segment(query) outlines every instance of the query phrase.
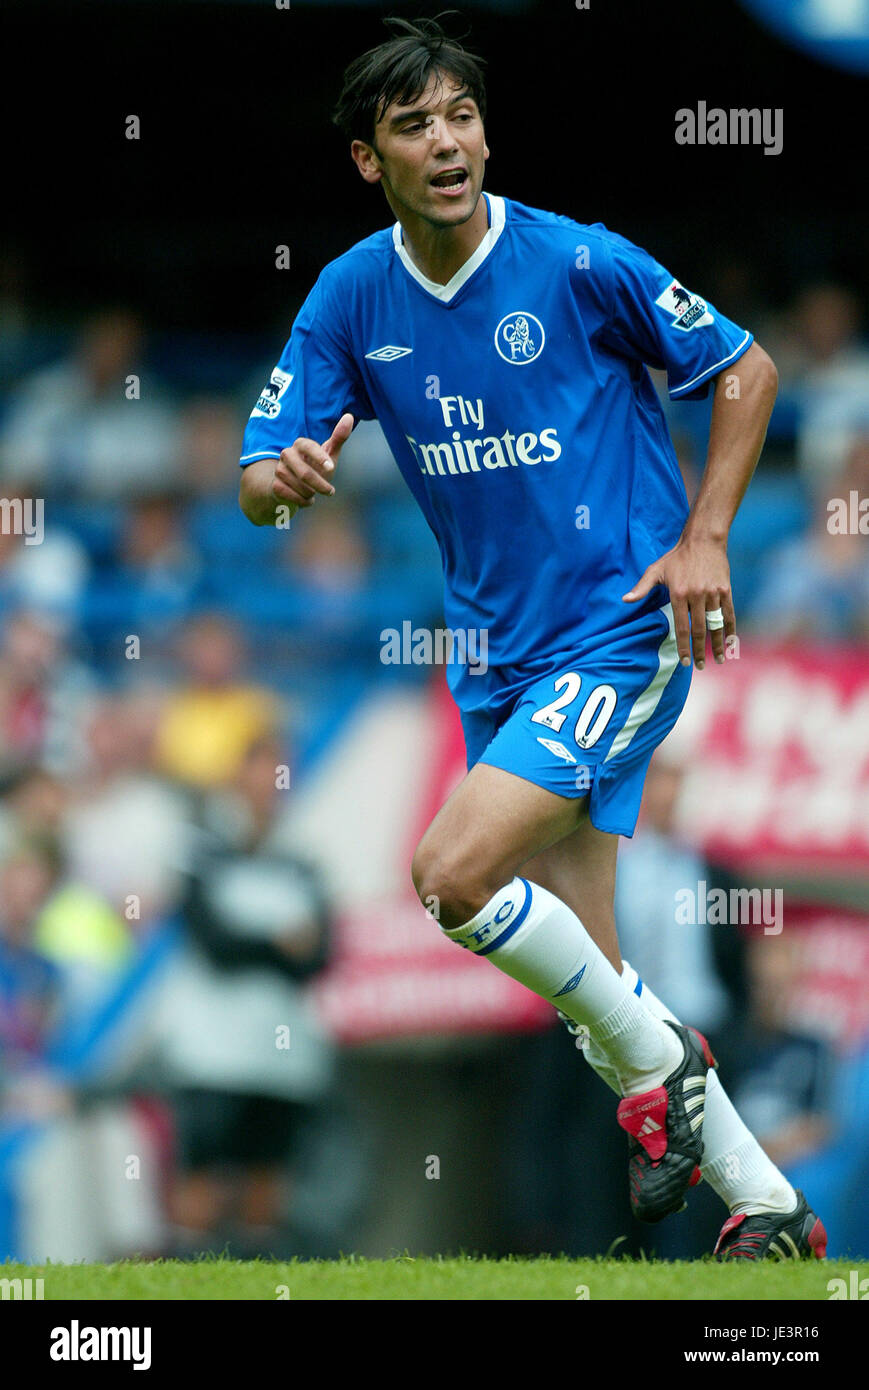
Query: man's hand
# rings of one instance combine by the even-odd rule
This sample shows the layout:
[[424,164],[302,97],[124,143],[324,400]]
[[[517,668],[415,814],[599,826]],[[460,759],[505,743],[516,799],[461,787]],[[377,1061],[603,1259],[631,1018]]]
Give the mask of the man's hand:
[[298,508],[312,505],[316,492],[331,496],[335,490],[327,476],[332,473],[341,449],[352,431],[355,418],[347,412],[339,420],[329,439],[322,446],[302,437],[282,452],[279,458],[267,457],[253,461],[242,470],[238,503],[246,517],[256,526],[275,525],[280,515],[292,517]]
[[300,438],[282,451],[275,472],[272,493],[277,503],[289,503],[296,507],[308,507],[312,505],[317,494],[331,496],[336,492],[330,480],[342,447],[352,432],[355,417],[346,412],[338,421],[329,439],[322,446],[309,439]]
[[657,584],[668,586],[673,610],[679,657],[684,665],[691,665],[692,650],[695,666],[704,667],[707,612],[721,608],[724,628],[710,629],[714,658],[719,664],[725,660],[725,643],[736,633],[726,546],[729,530],[760,455],[777,388],[777,370],[768,356],[755,341],[731,369],[716,376],[706,468],[679,542],[650,566],[633,589],[623,596],[623,602],[637,602]]
[[724,628],[710,630],[713,653],[718,664],[725,660],[725,640],[735,635],[735,618],[730,585],[730,574],[725,542],[711,539],[682,540],[672,549],[650,565],[634,588],[622,597],[624,602],[636,602],[646,596],[656,584],[668,586],[673,612],[678,652],[682,665],[691,665],[691,654],[698,669],[702,669],[705,661],[706,612],[721,608],[724,619]]

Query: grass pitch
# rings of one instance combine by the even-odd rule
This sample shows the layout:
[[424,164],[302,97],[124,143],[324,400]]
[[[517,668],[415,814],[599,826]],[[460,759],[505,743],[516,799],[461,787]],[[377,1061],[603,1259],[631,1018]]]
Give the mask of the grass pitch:
[[403,1255],[386,1261],[352,1257],[331,1261],[247,1261],[210,1257],[188,1262],[168,1260],[66,1265],[0,1265],[0,1280],[42,1279],[44,1300],[195,1301],[227,1300],[414,1301],[519,1301],[630,1300],[705,1301],[830,1300],[829,1281],[842,1278],[846,1289],[869,1277],[869,1262],[839,1261],[720,1265],[710,1259],[692,1262],[665,1262],[598,1259],[540,1258],[536,1259],[430,1258]]

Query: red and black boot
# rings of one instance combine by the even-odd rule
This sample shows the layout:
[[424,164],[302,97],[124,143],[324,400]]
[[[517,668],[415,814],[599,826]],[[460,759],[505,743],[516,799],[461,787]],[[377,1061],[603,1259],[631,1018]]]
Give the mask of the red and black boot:
[[700,1181],[700,1161],[703,1147],[702,1136],[707,1073],[717,1065],[705,1038],[694,1029],[665,1020],[683,1042],[684,1059],[661,1085],[648,1092],[623,1099],[618,1106],[617,1120],[629,1137],[629,1180],[631,1205],[634,1215],[641,1221],[653,1223],[683,1209],[685,1190]]
[[802,1192],[798,1189],[796,1209],[788,1213],[767,1212],[755,1214],[742,1214],[731,1216],[724,1224],[714,1251],[717,1261],[776,1259],[826,1258],[827,1236],[823,1223],[809,1207]]

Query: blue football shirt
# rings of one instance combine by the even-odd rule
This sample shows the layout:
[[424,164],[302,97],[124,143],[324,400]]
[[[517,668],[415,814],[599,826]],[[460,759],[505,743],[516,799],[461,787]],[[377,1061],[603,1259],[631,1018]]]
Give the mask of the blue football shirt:
[[705,396],[712,378],[735,363],[753,338],[681,284],[647,253],[601,224],[588,225],[486,193],[490,226],[479,247],[446,286],[430,282],[414,265],[403,243],[400,224],[375,233],[326,266],[295,320],[289,342],[252,412],[244,437],[241,464],[277,455],[301,436],[325,443],[342,413],[379,420],[396,462],[438,541],[443,563],[446,625],[469,636],[486,632],[489,668],[483,673],[458,664],[447,667],[451,690],[462,711],[496,710],[537,673],[603,645],[629,643],[634,632],[649,635],[649,615],[668,600],[661,585],[636,606],[621,600],[651,562],[678,541],[689,507],[659,400],[645,366],[665,369],[672,399]]

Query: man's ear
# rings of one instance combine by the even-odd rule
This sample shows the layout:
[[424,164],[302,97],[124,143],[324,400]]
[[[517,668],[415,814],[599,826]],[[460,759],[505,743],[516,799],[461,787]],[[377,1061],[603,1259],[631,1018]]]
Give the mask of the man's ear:
[[366,182],[373,184],[380,181],[383,173],[379,158],[372,146],[360,140],[354,140],[351,145],[351,155],[361,175]]
[[484,142],[484,149],[483,151],[485,160],[488,160],[490,153],[488,146]]

